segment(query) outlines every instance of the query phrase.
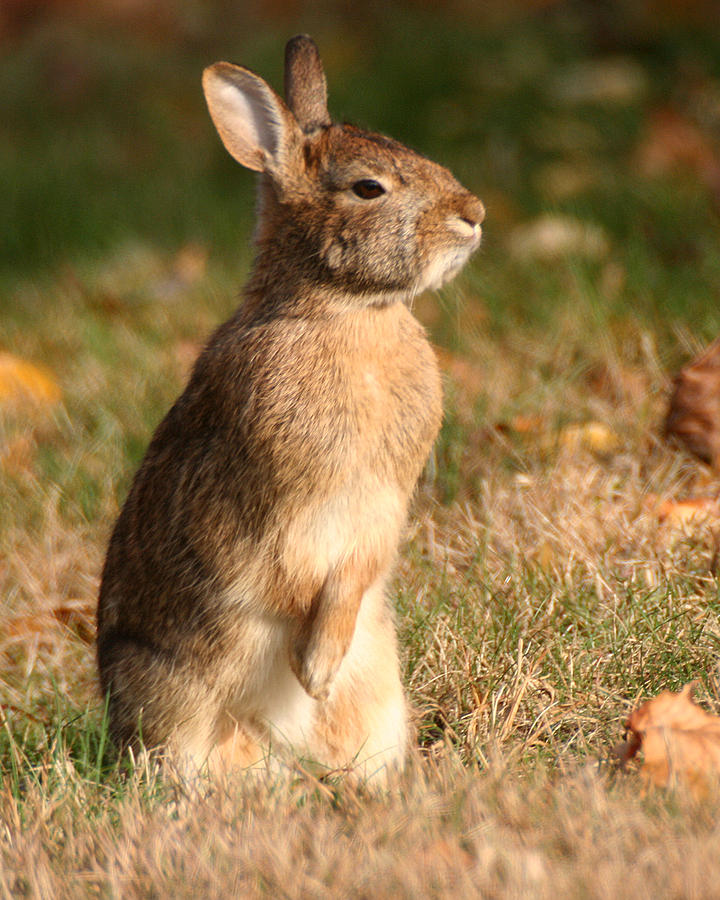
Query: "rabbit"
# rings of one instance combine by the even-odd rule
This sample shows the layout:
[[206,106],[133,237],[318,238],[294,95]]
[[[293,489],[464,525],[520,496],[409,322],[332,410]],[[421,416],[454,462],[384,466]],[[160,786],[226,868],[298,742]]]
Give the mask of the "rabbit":
[[225,148],[241,165],[260,174],[254,262],[241,306],[214,334],[198,358],[185,389],[156,430],[112,533],[102,574],[97,617],[97,658],[101,687],[108,700],[110,734],[119,747],[149,748],[185,771],[263,770],[273,760],[309,760],[321,770],[386,783],[389,772],[402,769],[408,741],[408,715],[401,681],[395,622],[385,591],[411,497],[439,429],[442,411],[441,380],[435,354],[408,304],[416,294],[452,278],[480,244],[484,205],[445,169],[388,137],[330,121],[323,67],[314,41],[302,34],[288,41],[285,57],[285,102],[262,78],[247,69],[221,61],[204,70],[203,87],[210,114]]

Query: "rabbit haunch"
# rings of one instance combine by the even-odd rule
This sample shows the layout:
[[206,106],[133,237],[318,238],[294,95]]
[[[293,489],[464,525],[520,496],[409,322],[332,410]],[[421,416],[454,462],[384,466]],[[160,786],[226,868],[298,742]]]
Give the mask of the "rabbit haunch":
[[286,50],[286,103],[251,71],[222,62],[206,70],[203,81],[211,114],[226,148],[242,164],[261,173],[256,259],[241,308],[212,337],[197,362],[188,385],[156,431],[112,534],[102,579],[98,615],[98,659],[102,688],[108,694],[111,731],[118,744],[159,748],[188,768],[260,767],[272,744],[274,760],[301,753],[327,769],[351,767],[356,776],[381,778],[405,756],[407,727],[393,619],[385,591],[410,497],[439,428],[442,395],[436,360],[422,329],[404,304],[417,291],[445,280],[459,269],[479,243],[483,206],[444,169],[390,139],[329,122],[323,70],[314,43],[300,36]]

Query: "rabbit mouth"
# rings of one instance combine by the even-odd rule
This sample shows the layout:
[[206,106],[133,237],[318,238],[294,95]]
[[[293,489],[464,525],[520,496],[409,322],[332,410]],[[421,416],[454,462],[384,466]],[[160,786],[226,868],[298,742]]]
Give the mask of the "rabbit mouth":
[[447,221],[447,225],[450,230],[458,234],[459,236],[472,242],[471,252],[479,245],[482,231],[480,222],[459,216],[452,216]]
[[423,272],[419,281],[418,292],[429,289],[434,290],[439,288],[457,275],[469,258],[472,253],[480,244],[479,225],[473,235],[473,239],[463,245],[447,249],[430,262]]

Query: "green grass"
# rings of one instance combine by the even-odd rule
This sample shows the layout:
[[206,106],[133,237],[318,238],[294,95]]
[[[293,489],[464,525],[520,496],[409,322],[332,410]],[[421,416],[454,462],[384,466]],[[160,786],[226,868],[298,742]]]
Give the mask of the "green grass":
[[[349,29],[334,6],[325,15],[302,9],[296,21],[259,21],[248,12],[190,5],[164,36],[86,15],[42,19],[12,39],[0,73],[0,183],[7,186],[0,210],[0,350],[49,367],[64,394],[53,409],[0,409],[0,897],[241,896],[706,896],[717,879],[717,799],[645,792],[636,770],[619,774],[610,761],[628,713],[644,699],[697,678],[702,705],[720,711],[717,522],[678,527],[657,520],[657,499],[718,494],[717,478],[658,438],[670,381],[677,367],[720,331],[718,192],[698,165],[671,161],[652,174],[641,163],[656,111],[669,105],[719,159],[720,46],[713,29],[667,12],[625,19],[560,3],[538,14],[434,13],[392,4]],[[210,125],[198,85],[202,66],[220,57],[246,63],[279,85],[283,39],[302,29],[315,33],[326,61],[333,112],[387,132],[447,164],[487,203],[484,246],[457,283],[416,303],[447,371],[445,424],[420,487],[393,585],[407,691],[415,712],[418,749],[389,797],[316,781],[299,768],[270,783],[235,781],[194,791],[116,753],[107,738],[91,643],[97,585],[109,532],[153,429],[177,395],[204,337],[234,308],[251,259],[252,181],[225,154]],[[518,231],[547,213],[601,229],[606,248],[594,257],[576,249],[551,258],[517,251]],[[567,100],[586,63],[630,59],[638,84],[621,103]],[[614,437],[610,449],[571,443],[567,429],[601,422]]]

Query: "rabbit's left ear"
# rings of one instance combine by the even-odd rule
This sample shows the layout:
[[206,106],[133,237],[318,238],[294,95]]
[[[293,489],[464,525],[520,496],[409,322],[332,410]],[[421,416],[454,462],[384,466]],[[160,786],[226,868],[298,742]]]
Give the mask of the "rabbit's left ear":
[[219,62],[205,69],[203,76],[203,87],[207,104],[215,126],[227,150],[240,164],[254,171],[274,171],[283,165],[290,150],[301,137],[300,129],[294,116],[284,102],[264,80],[245,68],[224,62]]

